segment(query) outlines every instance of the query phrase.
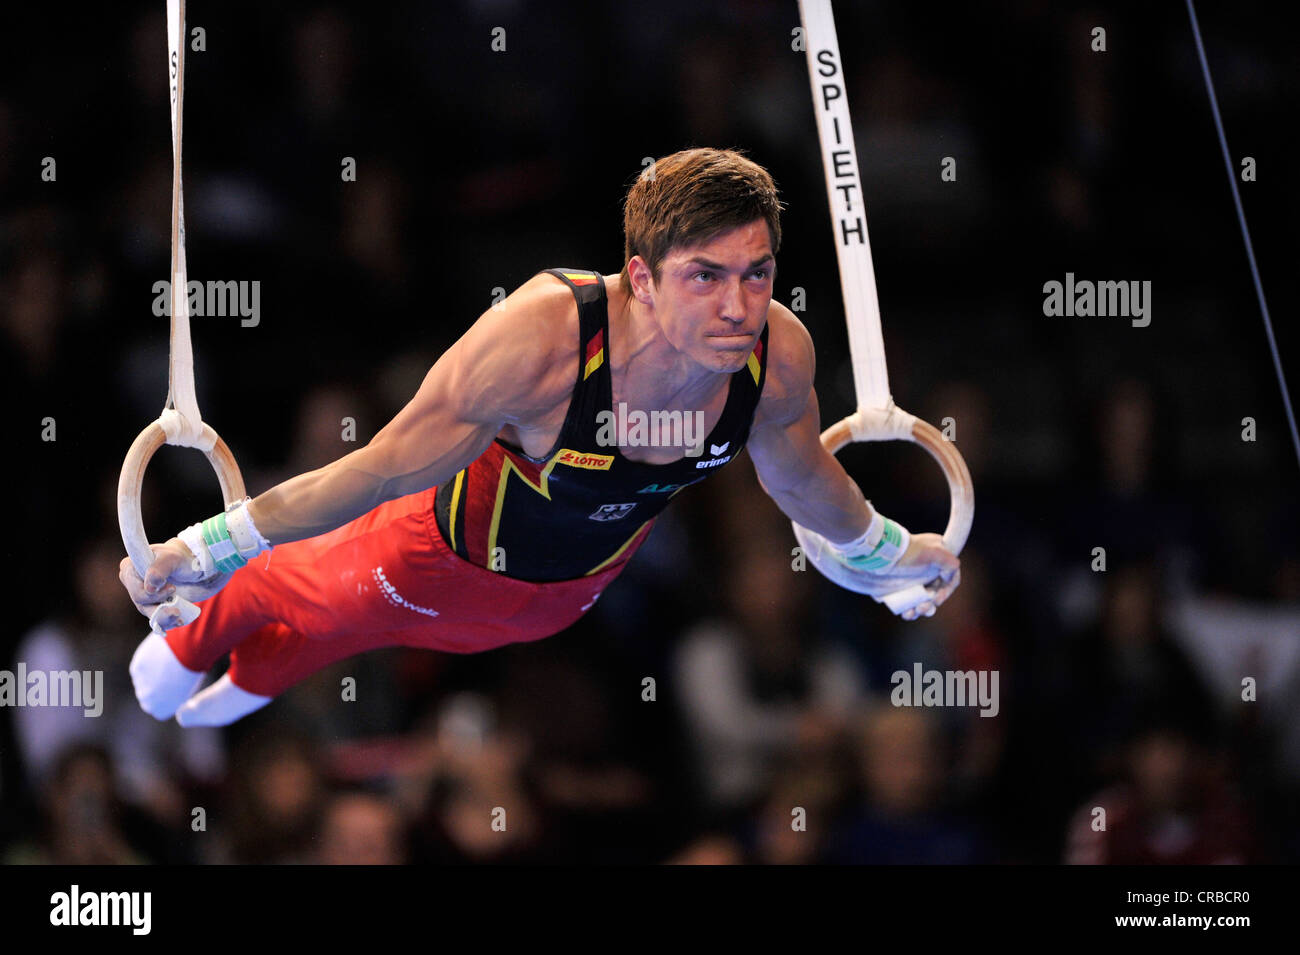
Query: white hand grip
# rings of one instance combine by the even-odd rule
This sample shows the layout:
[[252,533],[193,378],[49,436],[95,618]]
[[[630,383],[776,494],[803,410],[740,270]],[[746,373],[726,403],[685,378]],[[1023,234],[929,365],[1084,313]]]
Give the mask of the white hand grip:
[[896,615],[912,609],[927,601],[934,599],[934,589],[927,585],[917,584],[886,595],[880,600]]
[[149,619],[151,631],[160,636],[165,636],[166,631],[161,624],[161,617],[174,610],[182,621],[178,626],[193,622],[200,614],[200,607],[178,594],[171,597],[157,606]]

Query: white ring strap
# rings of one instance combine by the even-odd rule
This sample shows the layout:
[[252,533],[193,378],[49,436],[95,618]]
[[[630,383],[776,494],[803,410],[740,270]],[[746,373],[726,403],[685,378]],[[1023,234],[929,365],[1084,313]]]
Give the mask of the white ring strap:
[[167,435],[168,444],[210,450],[210,446],[203,448],[203,426],[196,395],[188,302],[183,200],[182,151],[185,43],[185,17],[184,0],[167,0],[171,118],[173,146],[171,300],[171,321],[168,396],[163,416],[159,419]]
[[[126,549],[138,574],[143,578],[154,557],[142,520],[141,498],[144,473],[153,454],[165,443],[203,450],[219,479],[224,501],[229,505],[245,499],[244,483],[234,456],[212,428],[202,421],[196,400],[188,305],[181,167],[185,31],[184,0],[167,0],[168,42],[174,167],[172,204],[171,325],[168,398],[163,412],[139,434],[126,455],[119,478],[117,501],[119,526]],[[174,602],[187,622],[199,613],[189,598],[201,599],[206,594],[201,587],[179,584]],[[150,623],[158,630],[159,611],[155,611]]]
[[[858,410],[822,433],[822,443],[833,454],[851,440],[856,442],[904,440],[919,443],[940,463],[948,480],[952,504],[944,544],[956,554],[965,543],[973,517],[973,491],[968,470],[958,451],[931,426],[895,406],[889,389],[880,312],[863,191],[847,98],[847,88],[830,0],[799,0],[821,157],[829,201],[844,302]],[[854,571],[825,554],[825,539],[795,523],[794,534],[816,567],[835,583],[887,603],[896,614],[922,604],[938,586],[938,581],[889,580],[889,575],[869,575]]]

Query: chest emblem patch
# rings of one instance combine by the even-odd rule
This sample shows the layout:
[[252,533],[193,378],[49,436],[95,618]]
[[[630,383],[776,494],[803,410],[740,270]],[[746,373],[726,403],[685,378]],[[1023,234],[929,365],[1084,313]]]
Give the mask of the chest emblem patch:
[[635,509],[637,503],[620,503],[616,504],[604,504],[589,516],[590,520],[607,521],[622,519]]

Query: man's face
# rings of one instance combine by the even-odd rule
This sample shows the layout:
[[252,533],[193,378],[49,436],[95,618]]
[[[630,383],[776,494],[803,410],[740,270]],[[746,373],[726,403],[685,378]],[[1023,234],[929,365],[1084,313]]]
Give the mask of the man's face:
[[734,372],[742,369],[766,322],[772,292],[775,267],[766,220],[760,219],[723,233],[701,244],[671,250],[662,263],[660,280],[653,285],[653,309],[665,336],[677,350],[714,372]]

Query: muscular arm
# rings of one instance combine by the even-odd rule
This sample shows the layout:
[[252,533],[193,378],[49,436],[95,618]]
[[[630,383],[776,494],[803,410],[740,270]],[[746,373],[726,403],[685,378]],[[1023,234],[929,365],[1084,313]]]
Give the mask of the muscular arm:
[[747,445],[762,487],[789,518],[839,544],[863,535],[873,514],[861,490],[829,451],[821,444],[819,407],[813,386],[815,357],[812,340],[804,326],[783,306],[773,301],[769,313],[769,357],[765,387]]
[[[391,499],[441,484],[481,455],[505,423],[522,424],[560,397],[549,392],[572,387],[570,343],[561,333],[565,311],[572,304],[571,293],[552,278],[539,274],[506,299],[501,308],[489,310],[433,365],[413,399],[365,446],[321,468],[290,478],[255,498],[249,506],[256,527],[273,545],[326,533]],[[554,374],[560,357],[568,376]]]
[[[816,364],[811,339],[799,321],[783,306],[773,302],[770,311],[768,374],[748,445],[761,485],[789,518],[836,544],[844,544],[864,535],[875,514],[858,487],[821,443],[818,407],[812,384]],[[897,578],[911,574],[917,582],[931,584],[923,593],[925,599],[896,610],[906,621],[933,615],[960,583],[960,561],[946,549],[938,534],[911,534],[907,549],[890,572]]]

